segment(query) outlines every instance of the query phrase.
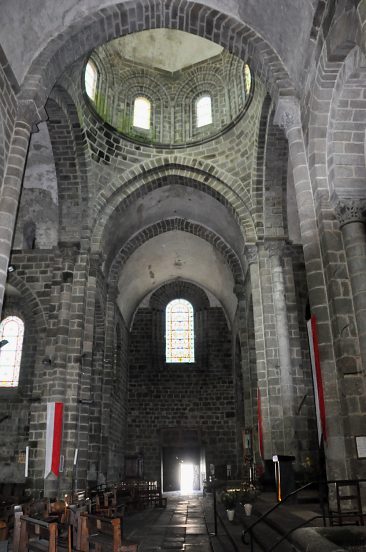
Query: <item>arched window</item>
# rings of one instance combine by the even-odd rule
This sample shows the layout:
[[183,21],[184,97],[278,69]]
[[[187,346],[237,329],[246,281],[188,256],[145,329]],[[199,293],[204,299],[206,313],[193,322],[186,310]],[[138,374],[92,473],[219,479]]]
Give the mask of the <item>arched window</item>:
[[0,325],[0,387],[18,387],[20,365],[21,360],[24,332],[24,324],[22,320],[15,316],[9,316],[2,321]]
[[208,94],[199,98],[196,102],[196,121],[197,127],[201,127],[212,123],[212,103],[211,98]]
[[98,72],[95,64],[93,61],[89,60],[87,63],[85,70],[85,89],[88,96],[92,101],[95,101],[97,85],[98,76]]
[[151,102],[145,97],[136,97],[134,102],[133,119],[133,126],[147,130],[150,129],[151,119]]
[[187,301],[183,299],[177,299],[170,302],[166,308],[166,363],[191,363],[195,362],[194,355],[194,315],[192,305]]

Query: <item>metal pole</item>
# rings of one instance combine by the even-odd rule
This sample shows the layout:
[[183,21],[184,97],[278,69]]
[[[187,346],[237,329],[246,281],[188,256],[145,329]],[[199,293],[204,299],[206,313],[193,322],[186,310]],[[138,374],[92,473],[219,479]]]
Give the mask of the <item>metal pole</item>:
[[214,535],[217,536],[217,510],[216,497],[216,493],[215,480],[213,480],[213,499],[214,517]]

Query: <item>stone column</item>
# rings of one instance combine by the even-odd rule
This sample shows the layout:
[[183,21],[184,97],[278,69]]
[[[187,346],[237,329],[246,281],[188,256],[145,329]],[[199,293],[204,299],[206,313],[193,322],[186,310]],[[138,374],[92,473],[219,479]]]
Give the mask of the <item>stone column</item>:
[[[260,391],[261,397],[261,408],[263,432],[263,445],[265,458],[271,458],[274,448],[270,414],[270,404],[268,386],[268,369],[266,339],[265,328],[265,321],[262,296],[263,296],[261,283],[257,245],[245,245],[244,253],[248,263],[250,276],[252,294],[256,361],[256,371],[248,376],[244,378],[244,385],[250,385],[252,391],[251,402],[245,401],[245,415],[246,419],[253,418],[253,433],[254,441],[253,446],[256,458],[259,458],[259,441],[257,427],[254,427],[254,422],[258,424],[257,407],[257,392]],[[251,409],[253,413],[247,412]]]
[[366,220],[366,200],[349,200],[343,199],[338,201],[335,207],[335,211],[340,224],[344,244],[349,275],[351,284],[354,308],[358,332],[359,344],[363,368],[366,371],[366,228],[365,224]]
[[277,338],[279,362],[281,400],[282,404],[284,454],[290,455],[294,455],[296,450],[295,439],[294,392],[293,384],[291,355],[286,298],[285,291],[285,283],[282,262],[284,251],[285,243],[281,241],[270,240],[265,242],[265,246],[270,258],[272,281],[272,290],[275,320],[275,333]]
[[45,119],[45,113],[40,114],[32,101],[21,101],[19,103],[8,155],[6,162],[6,168],[0,201],[0,314],[1,314],[5,288],[5,284],[7,279],[7,271],[19,202],[22,183],[28,151],[31,132],[37,129],[35,125]]
[[297,98],[280,98],[277,107],[274,122],[283,128],[288,140],[290,158],[293,170],[296,197],[308,284],[310,302],[312,311],[317,316],[317,325],[321,366],[326,392],[325,401],[328,435],[326,454],[329,479],[347,478],[348,474],[347,470],[345,432],[341,407],[342,383],[338,375],[333,345],[332,332],[330,323],[329,302],[325,279],[325,275],[312,188],[301,121],[300,107]]

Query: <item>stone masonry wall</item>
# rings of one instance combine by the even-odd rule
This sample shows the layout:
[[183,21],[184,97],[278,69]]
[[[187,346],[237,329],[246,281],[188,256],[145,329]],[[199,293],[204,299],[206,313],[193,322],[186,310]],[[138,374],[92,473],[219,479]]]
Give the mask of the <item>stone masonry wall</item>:
[[[154,362],[151,352],[154,348],[154,340],[164,347],[164,321],[165,311],[154,312],[149,308],[140,308],[136,314],[131,334],[130,349],[128,440],[128,454],[142,453],[144,458],[145,477],[156,479],[160,479],[160,436],[162,428],[184,427],[201,430],[202,445],[205,449],[207,464],[221,465],[229,463],[236,467],[236,425],[235,392],[232,370],[231,347],[231,338],[222,308],[209,308],[206,312],[206,322],[202,330],[207,339],[208,354],[205,360],[192,364],[168,364],[163,361]],[[196,350],[199,346],[200,337],[198,333]]]

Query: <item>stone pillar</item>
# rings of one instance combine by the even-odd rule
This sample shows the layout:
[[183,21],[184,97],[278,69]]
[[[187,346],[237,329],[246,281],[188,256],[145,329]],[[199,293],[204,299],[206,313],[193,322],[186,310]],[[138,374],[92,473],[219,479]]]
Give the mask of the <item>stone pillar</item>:
[[1,314],[5,288],[7,277],[7,271],[14,232],[22,183],[28,151],[31,132],[37,128],[35,125],[45,119],[45,113],[40,114],[32,101],[19,101],[8,156],[6,162],[6,168],[0,201],[0,314]]
[[284,454],[291,455],[295,455],[296,450],[295,441],[295,437],[294,394],[290,345],[285,288],[282,260],[284,253],[284,241],[265,241],[265,246],[268,252],[270,259],[272,279],[272,290],[275,320],[275,333],[277,338],[278,348],[280,379],[280,387],[282,407],[283,423],[283,430]]
[[332,331],[330,323],[329,303],[315,207],[302,127],[300,109],[298,101],[294,98],[280,98],[277,107],[274,122],[283,128],[288,140],[290,158],[293,170],[296,197],[308,284],[310,302],[312,311],[317,316],[317,325],[321,366],[326,391],[325,404],[327,421],[328,437],[326,449],[327,473],[329,479],[348,478],[345,433],[341,406],[342,388],[342,383],[338,375],[333,345]]
[[366,219],[366,200],[342,200],[336,204],[335,211],[340,224],[346,255],[348,270],[351,284],[354,308],[358,332],[359,344],[363,368],[366,371],[366,229],[365,225]]

